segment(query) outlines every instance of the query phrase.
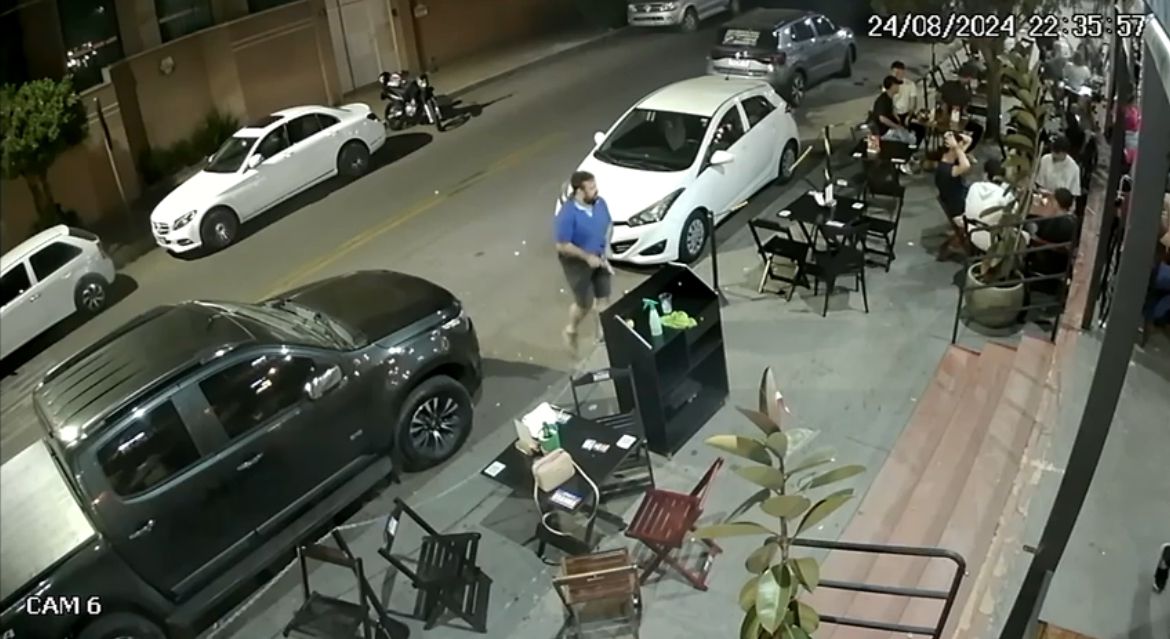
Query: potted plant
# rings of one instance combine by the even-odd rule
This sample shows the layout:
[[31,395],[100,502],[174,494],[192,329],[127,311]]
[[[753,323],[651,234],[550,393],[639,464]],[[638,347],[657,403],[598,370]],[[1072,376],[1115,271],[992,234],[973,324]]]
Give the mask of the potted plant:
[[1010,110],[1009,134],[1002,141],[1007,154],[1004,166],[1008,185],[1008,204],[989,208],[978,215],[988,225],[991,238],[988,251],[982,258],[968,268],[965,305],[971,318],[979,323],[992,328],[1003,328],[1015,324],[1026,299],[1026,291],[1021,279],[1020,262],[1029,239],[1020,226],[1032,207],[1033,187],[1041,153],[1043,129],[1050,107],[1041,103],[1044,89],[1038,69],[1031,67],[1026,57],[1016,51],[1003,56],[1001,66],[1005,91],[1019,103]]
[[[806,429],[784,429],[781,425],[788,412],[776,387],[771,369],[765,369],[760,384],[758,410],[739,409],[761,431],[757,436],[717,435],[706,440],[708,445],[751,462],[748,466],[735,468],[734,472],[761,488],[729,517],[737,520],[698,529],[695,537],[713,539],[741,536],[761,536],[763,542],[747,559],[745,564],[750,576],[741,589],[738,602],[744,612],[739,639],[810,639],[821,625],[817,612],[805,599],[819,584],[820,564],[816,558],[798,555],[793,541],[814,528],[851,499],[855,492],[848,488],[827,493],[826,487],[865,472],[864,467],[856,465],[828,466],[835,461],[833,451],[826,449],[803,452],[816,433]],[[737,518],[754,509],[763,514],[765,523]]]

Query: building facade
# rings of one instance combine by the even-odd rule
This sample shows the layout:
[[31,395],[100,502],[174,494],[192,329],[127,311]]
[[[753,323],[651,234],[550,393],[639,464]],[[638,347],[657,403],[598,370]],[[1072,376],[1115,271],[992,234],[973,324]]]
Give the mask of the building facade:
[[[99,226],[127,213],[143,191],[139,162],[149,150],[166,148],[186,138],[214,111],[246,121],[288,105],[311,103],[339,104],[347,93],[372,82],[385,69],[433,70],[502,45],[563,28],[574,18],[572,0],[118,0],[17,0],[14,6],[0,10],[0,37],[4,42],[4,83],[71,74],[90,114],[90,139],[65,154],[50,170],[50,184],[59,203],[89,225]],[[0,248],[6,249],[33,232],[35,216],[31,196],[23,180],[6,180],[0,190]]]

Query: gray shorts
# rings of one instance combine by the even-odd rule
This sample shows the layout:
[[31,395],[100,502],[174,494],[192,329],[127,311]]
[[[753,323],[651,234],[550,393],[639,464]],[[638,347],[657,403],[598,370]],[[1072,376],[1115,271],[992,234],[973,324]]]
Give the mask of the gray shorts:
[[612,276],[608,270],[604,267],[593,269],[583,260],[562,256],[558,256],[568,284],[577,306],[581,308],[590,308],[596,299],[605,299],[610,297]]

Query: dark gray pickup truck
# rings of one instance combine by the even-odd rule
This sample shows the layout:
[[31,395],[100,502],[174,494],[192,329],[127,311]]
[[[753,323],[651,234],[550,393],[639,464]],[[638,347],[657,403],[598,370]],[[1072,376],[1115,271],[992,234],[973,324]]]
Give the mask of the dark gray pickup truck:
[[34,391],[34,404],[48,436],[7,462],[0,471],[0,596],[3,600],[0,639],[150,639],[193,636],[224,607],[256,585],[256,578],[389,476],[396,462],[420,468],[445,461],[462,446],[472,427],[473,399],[481,383],[481,362],[475,328],[452,293],[420,278],[387,271],[363,271],[318,282],[260,303],[190,302],[153,309],[55,367]]

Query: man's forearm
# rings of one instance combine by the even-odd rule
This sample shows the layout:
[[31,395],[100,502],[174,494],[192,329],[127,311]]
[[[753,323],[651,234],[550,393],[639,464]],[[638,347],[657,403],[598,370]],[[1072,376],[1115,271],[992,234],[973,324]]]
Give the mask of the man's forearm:
[[902,124],[896,120],[893,120],[883,115],[878,116],[880,121],[885,125],[889,127],[896,128],[901,128]]
[[579,259],[588,262],[593,256],[574,244],[566,242],[557,244],[557,250],[560,255]]

